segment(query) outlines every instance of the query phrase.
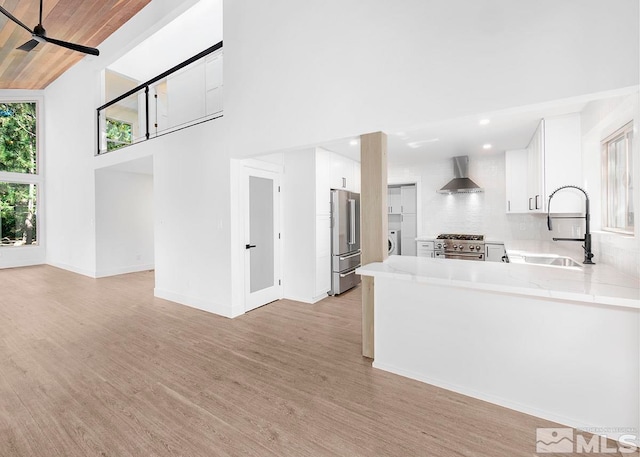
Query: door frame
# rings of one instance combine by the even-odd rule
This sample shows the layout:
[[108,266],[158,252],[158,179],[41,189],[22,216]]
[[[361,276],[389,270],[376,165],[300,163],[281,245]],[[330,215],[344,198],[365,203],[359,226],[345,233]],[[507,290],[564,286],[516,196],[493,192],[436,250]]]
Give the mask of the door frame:
[[[242,235],[243,244],[239,247],[244,251],[242,256],[244,264],[243,272],[244,278],[243,299],[243,305],[245,313],[276,300],[283,298],[282,273],[282,227],[283,223],[282,212],[282,195],[281,186],[283,171],[283,166],[254,159],[247,159],[242,161],[241,180],[241,213],[244,220]],[[274,194],[274,268],[275,280],[279,282],[273,287],[251,294],[250,289],[250,261],[248,251],[245,246],[251,241],[248,240],[250,228],[249,203],[249,176],[274,178],[274,184],[278,189]]]

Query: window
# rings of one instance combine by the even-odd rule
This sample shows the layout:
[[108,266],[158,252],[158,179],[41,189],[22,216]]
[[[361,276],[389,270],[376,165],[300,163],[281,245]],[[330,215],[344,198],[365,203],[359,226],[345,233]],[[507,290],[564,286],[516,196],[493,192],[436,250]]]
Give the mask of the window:
[[0,244],[3,246],[20,246],[37,244],[36,210],[37,206],[37,186],[34,184],[24,184],[0,182]]
[[634,230],[633,178],[632,145],[633,122],[630,122],[607,138],[602,142],[603,196],[603,229],[622,233],[633,234]]
[[0,247],[33,245],[38,244],[37,225],[38,191],[40,180],[38,165],[37,111],[38,105],[34,102],[0,102]]
[[106,118],[107,128],[106,134],[107,140],[107,150],[112,151],[124,146],[129,145],[132,143],[133,128],[131,123],[125,122],[110,118]]
[[37,174],[37,152],[36,129],[36,105],[34,101],[27,103],[0,103],[0,171],[19,173]]

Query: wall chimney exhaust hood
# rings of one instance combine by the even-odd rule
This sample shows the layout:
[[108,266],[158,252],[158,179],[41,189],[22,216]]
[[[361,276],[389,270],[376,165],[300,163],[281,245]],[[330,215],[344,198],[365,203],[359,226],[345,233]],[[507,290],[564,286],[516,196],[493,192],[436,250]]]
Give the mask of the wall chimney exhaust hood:
[[464,193],[481,192],[484,190],[468,177],[468,156],[459,156],[453,158],[454,172],[454,179],[453,179],[439,190],[438,193],[446,194],[459,193]]

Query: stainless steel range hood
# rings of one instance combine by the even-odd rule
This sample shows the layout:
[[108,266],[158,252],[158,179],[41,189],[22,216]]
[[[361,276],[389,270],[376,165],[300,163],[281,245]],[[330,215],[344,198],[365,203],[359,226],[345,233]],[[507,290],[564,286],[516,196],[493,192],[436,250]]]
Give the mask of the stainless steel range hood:
[[454,172],[455,177],[438,191],[438,193],[448,194],[457,193],[462,193],[483,192],[483,189],[474,182],[468,177],[468,156],[459,156],[453,158]]

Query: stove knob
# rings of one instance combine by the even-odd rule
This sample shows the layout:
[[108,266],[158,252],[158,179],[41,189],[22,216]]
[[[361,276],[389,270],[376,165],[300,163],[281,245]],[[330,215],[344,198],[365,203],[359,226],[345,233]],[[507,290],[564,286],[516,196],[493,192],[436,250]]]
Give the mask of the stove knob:
[[458,246],[454,244],[453,247],[454,251],[455,250],[459,247]]
[[477,245],[476,248],[477,251],[480,251],[481,247],[482,246]]

